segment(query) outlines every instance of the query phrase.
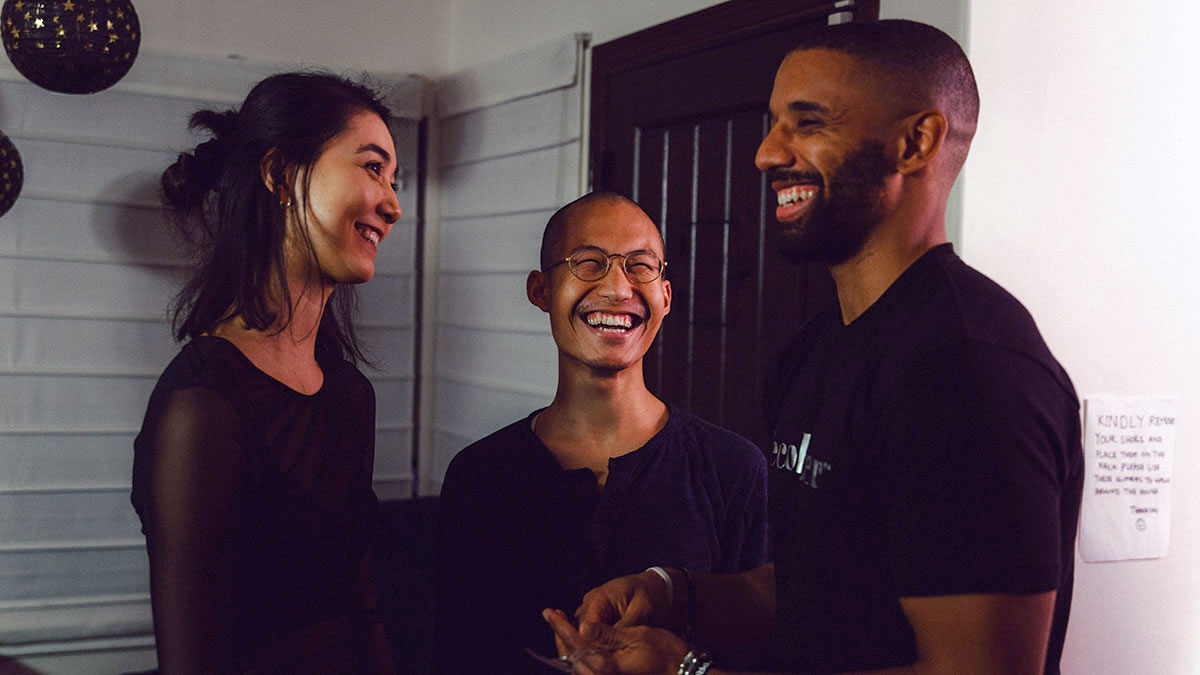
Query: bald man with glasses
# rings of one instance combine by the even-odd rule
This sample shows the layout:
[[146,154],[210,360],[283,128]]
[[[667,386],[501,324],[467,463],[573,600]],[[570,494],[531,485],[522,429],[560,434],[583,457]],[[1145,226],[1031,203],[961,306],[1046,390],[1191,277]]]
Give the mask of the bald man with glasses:
[[547,314],[558,351],[558,384],[552,404],[465,448],[452,460],[445,477],[439,509],[438,596],[434,652],[434,673],[529,672],[539,668],[530,653],[554,656],[557,652],[539,612],[546,607],[576,606],[586,590],[610,578],[640,572],[655,564],[724,574],[750,570],[767,561],[765,455],[748,440],[658,400],[645,386],[642,362],[671,306],[671,283],[664,278],[663,241],[656,226],[635,202],[611,193],[591,193],[558,210],[547,223],[541,247],[540,269],[529,272],[526,290],[529,301]]

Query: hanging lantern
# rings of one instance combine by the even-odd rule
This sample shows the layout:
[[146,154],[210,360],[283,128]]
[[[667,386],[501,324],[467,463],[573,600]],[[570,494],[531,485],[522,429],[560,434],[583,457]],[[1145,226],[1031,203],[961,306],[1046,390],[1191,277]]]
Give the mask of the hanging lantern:
[[5,0],[0,16],[5,51],[18,71],[35,84],[53,91],[72,94],[94,93],[110,87],[126,74],[135,60],[140,42],[140,28],[136,12],[129,0]]
[[6,214],[14,204],[21,190],[23,183],[23,168],[20,156],[16,148],[8,137],[0,131],[0,216]]

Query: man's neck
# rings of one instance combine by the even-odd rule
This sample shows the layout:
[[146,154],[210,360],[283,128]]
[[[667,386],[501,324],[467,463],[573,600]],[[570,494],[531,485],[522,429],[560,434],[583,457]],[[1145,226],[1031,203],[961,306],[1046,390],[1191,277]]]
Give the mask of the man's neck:
[[829,268],[835,282],[843,323],[847,326],[869,309],[910,265],[931,249],[946,242],[943,205],[919,221],[907,220],[900,214],[897,222],[884,222],[871,236],[858,254],[849,260]]
[[592,468],[603,482],[608,459],[639,449],[665,426],[668,416],[665,404],[646,389],[640,363],[618,372],[599,372],[578,364],[560,363],[559,385],[554,402],[536,418],[535,431],[563,467],[568,469],[586,467]]

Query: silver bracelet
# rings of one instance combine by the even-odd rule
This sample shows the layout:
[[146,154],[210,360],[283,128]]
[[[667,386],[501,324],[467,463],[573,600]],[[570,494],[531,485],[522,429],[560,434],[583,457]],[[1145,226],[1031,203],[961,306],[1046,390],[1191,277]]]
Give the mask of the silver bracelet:
[[688,652],[681,663],[677,671],[677,675],[704,675],[712,665],[713,661],[710,654],[702,650],[695,649]]
[[673,583],[669,574],[661,566],[655,566],[647,569],[646,572],[653,572],[661,578],[666,585],[667,597],[667,604],[668,608],[672,606],[673,602]]

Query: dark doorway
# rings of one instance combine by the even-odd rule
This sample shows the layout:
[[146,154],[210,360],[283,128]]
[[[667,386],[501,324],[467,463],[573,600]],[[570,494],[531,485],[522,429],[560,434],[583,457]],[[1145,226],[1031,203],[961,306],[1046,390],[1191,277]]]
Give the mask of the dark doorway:
[[774,198],[752,160],[768,125],[767,106],[776,67],[802,34],[831,22],[878,19],[878,1],[734,0],[596,47],[593,51],[590,164],[593,188],[618,192],[637,200],[663,230],[674,306],[645,362],[647,384],[660,398],[740,433],[765,448],[770,441],[761,414],[762,373],[798,325],[835,297],[831,278],[821,265],[798,266],[779,259],[766,242],[765,231],[774,217]]

